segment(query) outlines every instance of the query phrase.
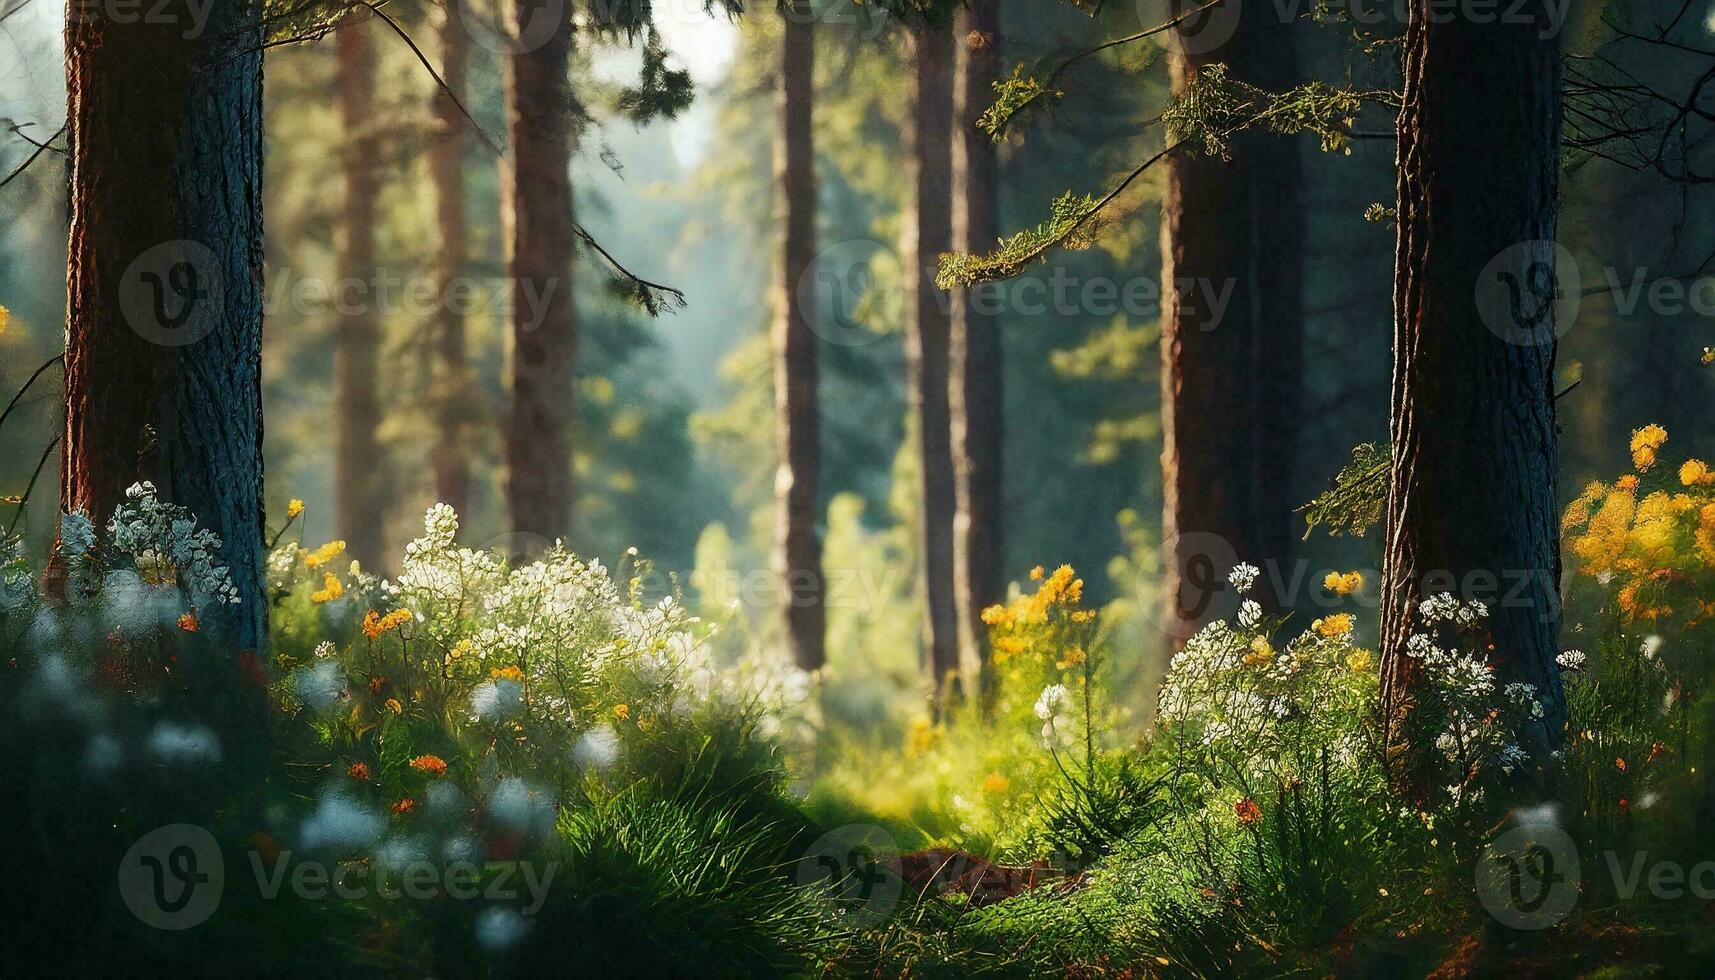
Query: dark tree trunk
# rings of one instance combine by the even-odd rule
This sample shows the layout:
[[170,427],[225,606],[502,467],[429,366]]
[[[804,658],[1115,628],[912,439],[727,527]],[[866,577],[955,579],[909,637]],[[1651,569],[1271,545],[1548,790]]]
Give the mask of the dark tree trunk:
[[1565,708],[1555,660],[1560,621],[1555,412],[1552,374],[1556,350],[1552,300],[1545,299],[1555,263],[1561,74],[1558,45],[1540,2],[1527,6],[1536,23],[1473,24],[1462,18],[1425,17],[1428,0],[1415,0],[1406,45],[1404,102],[1398,123],[1398,241],[1395,284],[1395,350],[1392,419],[1393,462],[1387,512],[1382,613],[1383,698],[1397,747],[1409,711],[1414,673],[1404,652],[1420,596],[1446,591],[1487,602],[1498,678],[1536,684],[1547,715],[1523,735],[1528,750],[1558,744]]
[[[1295,544],[1292,490],[1302,392],[1302,261],[1304,226],[1298,153],[1294,141],[1265,133],[1245,133],[1232,140],[1230,162],[1182,148],[1168,157],[1162,208],[1162,371],[1164,588],[1169,654],[1208,618],[1211,594],[1235,559],[1277,569],[1290,582]],[[1233,78],[1269,89],[1280,90],[1298,82],[1292,23],[1282,23],[1266,4],[1246,5],[1231,40],[1210,52],[1189,51],[1181,35],[1170,48],[1170,68],[1177,93],[1200,67],[1226,63]],[[1271,595],[1272,574],[1262,576],[1256,595],[1279,608],[1288,597]]]
[[470,479],[465,426],[469,411],[470,378],[468,373],[464,314],[450,299],[454,283],[465,274],[467,243],[465,214],[464,153],[468,125],[457,103],[465,98],[466,29],[462,22],[461,0],[444,0],[444,16],[439,26],[445,86],[435,95],[435,130],[427,153],[431,178],[435,190],[439,246],[435,272],[438,301],[433,328],[436,359],[434,405],[438,438],[432,454],[437,498],[462,514],[468,513]]
[[[372,295],[365,291],[341,311],[336,330],[334,366],[337,411],[336,446],[337,527],[352,556],[372,565],[384,561],[384,479],[377,433],[381,415],[377,390],[381,326],[380,317]],[[356,280],[370,288],[376,281],[375,213],[380,189],[374,104],[374,56],[371,17],[367,10],[349,16],[336,30],[338,58],[338,96],[344,135],[341,161],[344,187],[338,273],[341,280]]]
[[175,1],[171,23],[143,17],[115,24],[100,5],[70,5],[66,35],[71,188],[66,355],[66,426],[62,448],[62,505],[104,522],[132,482],[150,479],[165,498],[188,508],[219,535],[242,603],[204,611],[205,629],[238,650],[261,647],[267,617],[261,576],[263,543],[260,376],[262,310],[260,5],[236,2],[212,5],[204,31],[186,39],[189,7]]
[[[506,436],[507,494],[514,530],[552,540],[567,536],[572,518],[572,478],[569,429],[573,416],[573,370],[576,342],[575,310],[572,292],[572,267],[576,243],[570,170],[574,144],[574,106],[568,75],[573,29],[565,7],[560,7],[561,22],[542,45],[513,54],[510,117],[513,206],[512,276],[516,283],[513,322],[512,405]],[[515,11],[521,24],[545,16],[536,0],[517,0]],[[538,309],[524,299],[526,295],[547,296]]]
[[775,156],[776,197],[780,235],[774,325],[776,430],[779,462],[775,483],[777,517],[774,570],[779,579],[787,638],[795,663],[805,671],[823,666],[826,621],[818,529],[820,453],[817,344],[807,317],[812,314],[797,299],[798,286],[814,262],[816,238],[816,183],[812,119],[814,51],[814,14],[803,0],[783,9],[784,26]]
[[939,256],[951,248],[952,33],[948,27],[930,27],[913,36],[911,44],[914,71],[907,153],[914,176],[915,206],[905,234],[904,261],[907,294],[911,299],[907,345],[919,456],[921,509],[920,564],[926,607],[924,641],[928,668],[938,693],[957,679],[959,642],[955,590],[953,526],[956,508],[956,484],[952,459],[949,411],[949,311],[934,282]]
[[[1000,322],[967,288],[952,291],[950,311],[950,406],[958,507],[954,522],[956,600],[961,632],[960,660],[967,676],[981,677],[988,663],[987,629],[981,620],[981,609],[1003,598],[1005,580],[1002,508],[1003,391]],[[998,239],[998,162],[994,140],[977,126],[977,119],[994,98],[993,84],[1000,76],[1001,0],[978,0],[958,18],[955,30],[954,131],[951,186],[953,251],[970,255],[992,247]]]

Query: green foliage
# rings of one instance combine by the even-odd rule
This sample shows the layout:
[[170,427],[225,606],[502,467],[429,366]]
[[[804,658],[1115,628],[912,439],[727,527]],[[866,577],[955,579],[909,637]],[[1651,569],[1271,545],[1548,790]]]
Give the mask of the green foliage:
[[1064,92],[1046,86],[1032,75],[1025,74],[1023,66],[1015,66],[1012,75],[994,83],[995,101],[980,114],[977,125],[997,142],[1003,139],[1013,118],[1026,108],[1041,100],[1056,102],[1064,98]]
[[1351,534],[1359,537],[1381,522],[1386,504],[1391,454],[1385,444],[1365,443],[1354,447],[1350,460],[1335,477],[1331,488],[1318,495],[1299,510],[1305,514],[1306,540],[1317,527],[1325,527],[1331,535]]
[[1188,142],[1200,145],[1206,154],[1230,160],[1230,141],[1236,134],[1257,128],[1285,136],[1305,132],[1317,135],[1324,151],[1347,150],[1349,131],[1362,104],[1361,94],[1350,88],[1336,88],[1315,81],[1276,93],[1231,78],[1224,63],[1207,66],[1188,79],[1179,96],[1162,116],[1169,144]]
[[1048,252],[1056,248],[1075,250],[1090,248],[1096,243],[1101,226],[1099,217],[1104,202],[1087,195],[1079,196],[1068,192],[1052,201],[1049,218],[1033,228],[1018,232],[1002,241],[996,250],[986,255],[964,255],[949,253],[942,255],[936,281],[937,287],[948,290],[1017,276],[1030,266],[1045,259]]
[[566,813],[559,823],[560,888],[542,914],[551,925],[529,936],[503,964],[504,976],[762,976],[795,973],[827,935],[812,896],[784,873],[791,834],[777,826],[747,818],[712,801],[660,798],[637,786],[588,807]]

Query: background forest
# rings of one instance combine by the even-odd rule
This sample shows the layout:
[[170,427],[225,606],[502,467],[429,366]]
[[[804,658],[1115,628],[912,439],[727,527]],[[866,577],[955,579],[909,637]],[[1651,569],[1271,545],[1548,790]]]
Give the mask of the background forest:
[[[172,490],[110,493],[80,532],[53,502],[84,500],[61,485],[53,444],[67,431],[67,10],[51,0],[0,0],[0,516],[17,542],[2,619],[15,673],[8,752],[66,737],[19,777],[34,832],[118,864],[143,831],[176,822],[208,825],[226,855],[321,853],[347,870],[466,859],[490,873],[501,862],[560,857],[547,906],[229,899],[201,935],[146,932],[146,963],[218,974],[222,936],[256,944],[268,972],[1329,975],[1707,964],[1702,905],[1625,903],[1593,887],[1548,937],[1492,908],[1470,870],[1498,827],[1536,827],[1509,787],[1534,766],[1562,773],[1519,795],[1556,808],[1592,876],[1598,853],[1674,839],[1688,867],[1710,837],[1682,832],[1715,800],[1698,768],[1715,702],[1707,694],[1715,535],[1715,208],[1707,136],[1715,6],[1690,1],[1571,2],[1556,15],[1557,310],[1545,370],[1556,610],[1554,682],[1519,691],[1471,625],[1493,611],[1462,596],[1408,605],[1423,623],[1389,622],[1387,544],[1390,411],[1396,408],[1396,243],[1402,235],[1395,119],[1410,90],[1404,2],[1246,5],[1236,43],[1200,51],[1183,25],[1217,23],[1222,3],[578,7],[566,42],[520,43],[519,10],[490,1],[270,4],[263,29],[260,412],[267,642],[229,644],[272,712],[267,745],[233,747],[230,703],[161,680],[227,638],[194,591]],[[1374,711],[1408,632],[1435,693],[1422,698],[1459,745],[1440,777],[1400,793]],[[155,746],[197,776],[162,790],[158,773],[109,781],[94,804],[54,784],[112,747]],[[73,873],[34,904],[91,911],[92,948],[135,941],[135,922]],[[1494,119],[1535,119],[1531,105],[1481,114],[1454,153],[1478,162]],[[79,603],[23,582],[77,581],[78,560],[105,570]],[[172,553],[177,605],[137,612]],[[38,837],[10,870],[60,878]],[[64,688],[54,651],[102,647]],[[1481,522],[1512,484],[1447,513]],[[808,549],[823,592],[790,601]],[[545,241],[551,295],[520,273]],[[1199,297],[1244,331],[1201,329]],[[26,943],[23,971],[54,962],[49,943]],[[115,648],[129,659],[121,685],[101,688]]]

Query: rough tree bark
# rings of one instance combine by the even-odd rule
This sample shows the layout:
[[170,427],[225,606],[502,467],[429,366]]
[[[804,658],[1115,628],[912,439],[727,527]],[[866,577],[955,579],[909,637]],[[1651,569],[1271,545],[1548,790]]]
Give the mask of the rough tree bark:
[[911,298],[907,350],[920,468],[920,569],[925,602],[924,641],[927,666],[938,693],[957,678],[959,663],[958,619],[955,601],[953,524],[956,510],[956,484],[952,459],[949,411],[949,316],[934,280],[939,256],[951,248],[952,33],[948,26],[929,26],[911,37],[913,81],[906,150],[915,192],[914,212],[906,226],[902,251],[907,294]]
[[66,426],[61,450],[62,505],[103,522],[133,482],[150,479],[165,498],[188,508],[219,535],[242,603],[204,612],[204,629],[236,650],[260,648],[265,632],[260,379],[262,307],[261,168],[262,98],[260,4],[234,1],[209,8],[205,30],[187,39],[190,5],[175,1],[166,8],[177,17],[112,19],[100,4],[70,4],[66,32],[71,189],[66,348]]
[[[1002,508],[1003,396],[1000,320],[972,301],[971,288],[952,291],[950,311],[950,407],[957,507],[954,523],[956,604],[960,623],[960,659],[963,672],[974,681],[982,676],[988,661],[987,630],[981,619],[982,608],[1002,599],[1005,587]],[[961,12],[955,26],[954,130],[951,185],[953,251],[970,255],[992,247],[998,239],[998,159],[993,139],[977,127],[977,119],[994,98],[993,85],[1000,77],[1001,0],[979,0]]]
[[464,315],[449,299],[453,283],[464,274],[467,245],[463,164],[468,125],[457,103],[465,98],[465,65],[468,44],[460,0],[443,0],[443,17],[439,24],[444,88],[437,89],[434,102],[435,124],[427,155],[435,195],[439,240],[435,274],[438,302],[433,327],[436,364],[434,406],[438,439],[432,453],[437,499],[463,514],[468,512],[470,475],[466,439],[466,425],[470,379],[468,374]]
[[1415,673],[1404,651],[1421,595],[1447,591],[1488,602],[1495,668],[1501,680],[1536,684],[1546,715],[1523,734],[1527,749],[1541,751],[1558,743],[1566,711],[1555,659],[1560,621],[1555,412],[1552,374],[1556,351],[1552,299],[1561,125],[1561,70],[1558,43],[1541,1],[1520,8],[1529,17],[1478,24],[1463,18],[1429,16],[1430,0],[1414,0],[1406,44],[1404,101],[1397,127],[1399,229],[1395,281],[1395,352],[1391,426],[1393,453],[1385,539],[1381,645],[1384,701],[1395,749],[1415,754],[1405,735]]
[[515,13],[519,24],[557,13],[561,21],[542,44],[513,54],[510,120],[514,235],[511,271],[519,295],[547,296],[539,310],[522,301],[516,302],[513,317],[512,404],[505,440],[508,500],[514,531],[547,539],[563,538],[570,529],[573,503],[569,429],[573,418],[573,368],[576,345],[576,325],[572,289],[572,268],[576,243],[570,170],[575,138],[574,107],[568,74],[573,28],[566,6],[544,8],[537,0],[516,0]]
[[[373,565],[384,560],[384,485],[377,431],[381,414],[377,389],[381,328],[380,317],[372,296],[364,291],[355,304],[342,304],[335,337],[334,368],[337,412],[335,459],[338,534],[346,541],[350,555]],[[380,186],[376,158],[379,151],[374,103],[373,15],[362,9],[346,18],[336,29],[339,107],[345,135],[341,158],[344,198],[340,220],[339,277],[372,286],[376,280],[376,209]]]
[[812,671],[823,665],[826,618],[818,527],[820,450],[817,345],[808,318],[814,312],[798,301],[798,286],[814,262],[816,237],[816,188],[813,126],[814,15],[806,0],[798,0],[782,9],[784,22],[775,157],[777,223],[780,235],[773,330],[776,429],[779,464],[775,478],[776,532],[773,565],[778,578],[788,645],[797,666]]
[[[1292,486],[1302,394],[1302,243],[1304,232],[1297,149],[1293,141],[1265,133],[1245,133],[1232,140],[1230,162],[1182,148],[1167,158],[1162,207],[1162,453],[1165,624],[1169,656],[1208,618],[1210,600],[1235,558],[1265,568],[1256,595],[1281,607],[1287,597],[1271,595],[1268,562],[1289,582],[1294,551]],[[1281,21],[1267,4],[1246,4],[1236,10],[1237,24],[1230,41],[1206,51],[1208,36],[1177,34],[1169,47],[1171,73],[1176,93],[1205,65],[1225,63],[1236,80],[1276,91],[1298,82],[1292,23]]]

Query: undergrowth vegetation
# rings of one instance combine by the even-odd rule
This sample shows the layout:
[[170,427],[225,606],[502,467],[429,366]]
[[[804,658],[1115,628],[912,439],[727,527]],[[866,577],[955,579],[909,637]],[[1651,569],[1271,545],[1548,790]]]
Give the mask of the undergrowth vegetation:
[[[722,632],[675,588],[651,595],[648,562],[631,555],[615,571],[560,549],[523,559],[461,547],[456,513],[438,505],[387,578],[350,563],[340,542],[309,546],[282,528],[269,559],[271,642],[266,652],[224,650],[210,627],[233,597],[214,536],[141,484],[104,526],[67,514],[50,561],[35,564],[14,539],[0,568],[7,821],[20,831],[3,870],[34,888],[11,912],[28,967],[75,968],[121,944],[145,964],[205,975],[250,970],[263,955],[282,972],[468,975],[1177,975],[1455,972],[1627,959],[1643,970],[1707,965],[1715,948],[1696,938],[1695,909],[1636,885],[1631,854],[1696,865],[1715,798],[1715,710],[1707,652],[1715,606],[1715,476],[1697,459],[1658,465],[1668,434],[1651,425],[1633,436],[1634,473],[1584,489],[1565,511],[1570,648],[1560,655],[1571,718],[1560,749],[1534,756],[1520,734],[1544,714],[1539,691],[1496,674],[1483,601],[1447,594],[1424,597],[1407,648],[1419,682],[1412,721],[1421,756],[1403,788],[1377,711],[1380,671],[1365,575],[1331,570],[1320,582],[1324,611],[1307,622],[1252,598],[1259,569],[1240,563],[1226,578],[1237,611],[1202,627],[1173,658],[1154,709],[1134,703],[1104,610],[1087,607],[1073,568],[1034,569],[1007,601],[984,612],[992,654],[985,675],[877,739],[820,713],[821,683]],[[1537,932],[1483,878],[1491,841],[1516,832],[1569,843],[1584,863],[1573,902]],[[195,922],[138,913],[141,886],[112,871],[162,827],[182,836],[144,886],[224,869],[224,897]],[[69,906],[88,910],[71,945],[52,918]]]

